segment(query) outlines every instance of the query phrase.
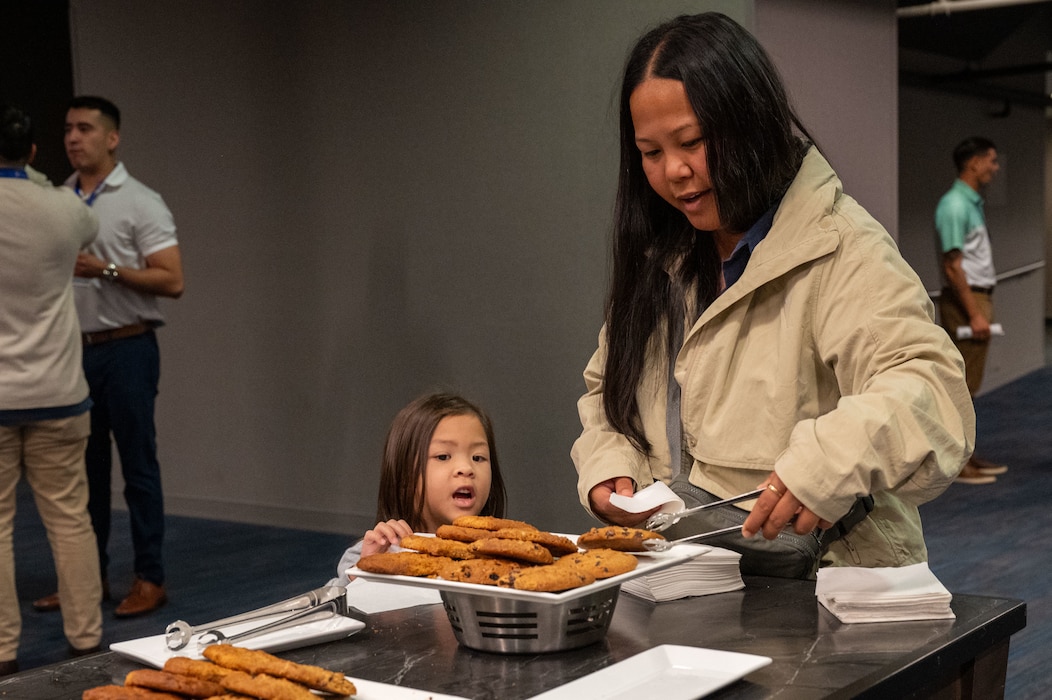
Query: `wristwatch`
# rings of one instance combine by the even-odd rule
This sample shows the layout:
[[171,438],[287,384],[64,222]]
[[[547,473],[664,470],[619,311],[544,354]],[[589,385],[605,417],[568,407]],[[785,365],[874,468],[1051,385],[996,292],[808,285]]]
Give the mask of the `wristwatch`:
[[106,266],[102,271],[102,276],[107,279],[111,281],[116,281],[119,276],[119,274],[116,263],[110,262]]

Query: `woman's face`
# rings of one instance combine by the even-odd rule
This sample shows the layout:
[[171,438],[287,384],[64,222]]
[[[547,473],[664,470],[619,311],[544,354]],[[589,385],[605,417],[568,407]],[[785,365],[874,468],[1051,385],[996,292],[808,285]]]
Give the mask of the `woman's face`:
[[680,81],[660,78],[648,78],[631,93],[629,104],[635,133],[635,142],[641,154],[643,169],[650,185],[657,194],[678,210],[682,212],[696,229],[707,231],[718,231],[722,229],[706,160],[705,140],[698,120],[691,106],[684,87]]
[[426,483],[426,498],[422,510],[422,518],[428,532],[434,532],[438,526],[451,523],[455,518],[465,515],[478,515],[488,499],[491,483],[490,449],[485,430],[475,415],[458,415],[444,417],[436,426],[430,442],[425,477]]

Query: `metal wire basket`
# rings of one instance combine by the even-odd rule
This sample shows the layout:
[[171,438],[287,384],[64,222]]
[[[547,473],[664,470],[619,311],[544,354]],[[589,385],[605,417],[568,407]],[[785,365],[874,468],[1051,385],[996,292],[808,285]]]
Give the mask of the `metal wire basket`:
[[576,648],[596,642],[604,638],[609,627],[620,590],[620,585],[614,585],[555,604],[544,602],[505,598],[482,594],[441,591],[441,597],[456,638],[463,646],[482,651],[504,653],[542,653]]

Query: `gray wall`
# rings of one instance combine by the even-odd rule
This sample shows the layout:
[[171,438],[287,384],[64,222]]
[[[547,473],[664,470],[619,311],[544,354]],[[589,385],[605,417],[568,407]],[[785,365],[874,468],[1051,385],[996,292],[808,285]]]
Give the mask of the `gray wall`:
[[[434,387],[453,387],[480,401],[492,414],[510,491],[511,514],[555,530],[580,531],[592,524],[575,499],[576,476],[567,453],[579,430],[575,404],[601,322],[616,161],[616,86],[625,51],[644,28],[682,11],[721,10],[754,29],[775,55],[803,114],[855,196],[894,228],[897,192],[889,184],[895,169],[894,15],[891,0],[850,3],[866,12],[848,18],[838,3],[773,0],[762,2],[591,0],[528,2],[345,2],[72,0],[76,90],[111,96],[125,111],[121,156],[132,173],[165,195],[179,226],[187,279],[185,298],[165,305],[170,325],[161,331],[163,374],[158,416],[162,465],[169,512],[358,533],[373,523],[380,446],[391,417],[409,399]],[[845,41],[814,41],[811,24],[848,23]],[[877,85],[883,92],[869,104],[854,86]],[[851,109],[851,128],[839,123],[839,109]]]
[[825,153],[844,184],[844,188],[896,237],[898,232],[898,192],[894,186],[898,172],[897,83],[897,24],[894,16],[895,0],[763,0],[757,4],[755,32],[779,67],[802,121]]

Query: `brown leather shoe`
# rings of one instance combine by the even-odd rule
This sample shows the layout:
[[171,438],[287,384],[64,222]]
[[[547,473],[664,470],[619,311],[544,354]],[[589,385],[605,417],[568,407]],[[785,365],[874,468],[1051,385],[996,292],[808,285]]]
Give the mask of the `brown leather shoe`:
[[142,615],[156,610],[167,602],[167,596],[163,585],[154,584],[141,578],[136,577],[131,590],[128,595],[117,607],[114,612],[115,617],[132,617]]
[[[59,594],[56,592],[33,601],[32,605],[34,609],[40,612],[49,612],[61,610]],[[102,579],[102,601],[109,601],[111,598],[108,579]]]
[[979,472],[984,475],[991,476],[1000,475],[1005,473],[1009,470],[1006,465],[995,463],[974,455],[969,460],[969,464]]
[[97,653],[101,651],[101,645],[99,644],[92,647],[83,649],[79,649],[69,644],[69,654],[71,658],[77,658]]
[[33,608],[40,612],[47,612],[58,611],[60,608],[60,603],[59,594],[57,592],[35,600],[32,603]]
[[969,463],[967,463],[955,480],[956,483],[976,485],[981,485],[996,483],[996,477],[991,475],[984,474]]

